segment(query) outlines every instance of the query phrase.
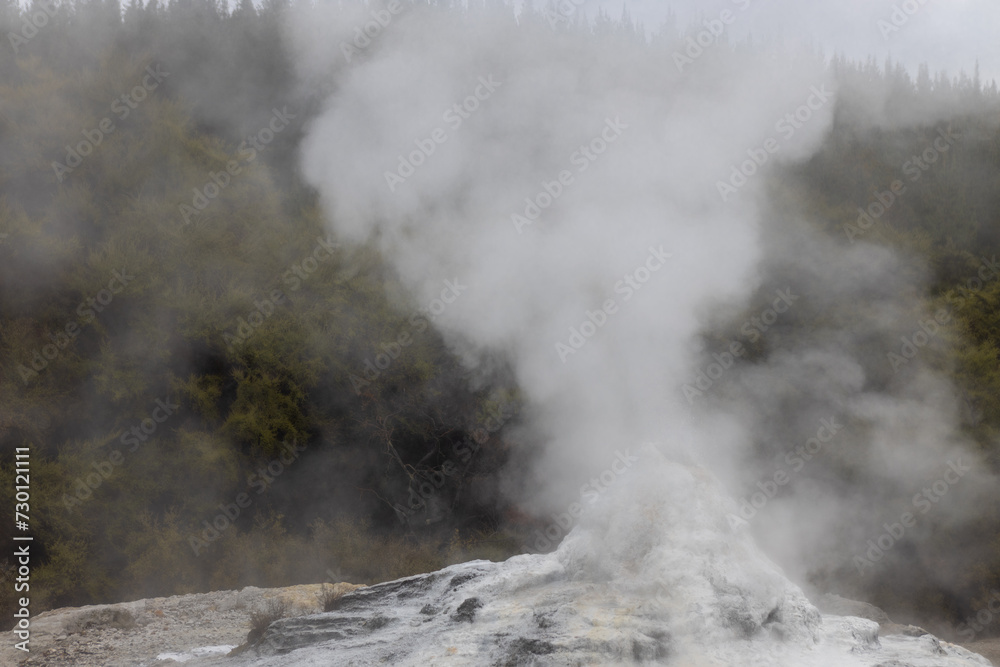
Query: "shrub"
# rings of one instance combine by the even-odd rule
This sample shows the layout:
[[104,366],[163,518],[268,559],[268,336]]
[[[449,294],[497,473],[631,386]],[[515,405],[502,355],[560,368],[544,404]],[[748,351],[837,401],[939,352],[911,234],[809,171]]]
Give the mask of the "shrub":
[[288,606],[286,602],[280,598],[276,597],[265,599],[261,605],[251,612],[250,619],[251,629],[247,637],[247,642],[251,643],[255,642],[261,638],[269,626],[275,621],[285,617],[288,611]]
[[339,607],[340,601],[346,591],[342,588],[335,587],[324,584],[321,596],[321,603],[324,612],[334,611]]

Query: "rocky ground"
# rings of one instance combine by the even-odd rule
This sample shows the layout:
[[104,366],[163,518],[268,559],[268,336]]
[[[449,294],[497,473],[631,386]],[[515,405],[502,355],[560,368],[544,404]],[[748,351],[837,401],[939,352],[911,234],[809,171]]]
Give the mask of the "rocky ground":
[[[52,611],[32,619],[31,655],[14,650],[12,638],[0,650],[0,664],[132,667],[188,662],[188,667],[268,667],[412,665],[535,665],[556,666],[650,664],[695,667],[985,667],[987,660],[909,625],[895,625],[879,608],[827,594],[812,602],[756,546],[747,530],[726,520],[736,506],[715,478],[701,470],[664,461],[657,465],[651,452],[644,466],[627,472],[628,482],[610,487],[552,553],[519,555],[500,563],[479,560],[368,587],[338,584],[327,591],[341,596],[323,613],[327,596],[321,584],[266,590],[254,588]],[[287,617],[261,629],[251,649],[239,652],[251,629],[251,616],[280,605]],[[996,659],[997,642],[979,641],[967,648]]]
[[265,610],[272,600],[283,604],[289,617],[321,612],[324,591],[346,592],[359,586],[343,583],[334,585],[305,585],[272,589],[246,588],[242,590],[148,599],[118,604],[59,609],[43,613],[31,621],[30,654],[14,649],[9,641],[0,648],[0,665],[8,666],[139,667],[177,664],[189,658],[193,649],[212,646],[225,653],[245,642],[251,629],[251,614],[256,610]]
[[[244,643],[251,628],[251,612],[266,608],[270,599],[283,602],[290,617],[320,612],[325,591],[347,592],[359,587],[351,584],[322,585],[318,584],[272,589],[246,588],[242,590],[149,599],[117,604],[54,610],[40,615],[32,622],[31,654],[15,650],[7,642],[0,650],[0,665],[40,666],[109,667],[170,666],[196,658],[195,649],[215,646],[221,655]],[[918,633],[918,628],[894,624],[884,612],[870,605],[832,596],[825,596],[816,601],[823,613],[857,616],[879,622],[881,636]],[[988,639],[962,644],[966,648],[991,660],[994,665],[1000,665],[1000,639]]]
[[[880,624],[880,635],[885,636],[922,630],[913,626],[895,624],[884,611],[867,603],[850,600],[833,595],[824,595],[816,600],[817,607],[824,613],[856,616],[876,621]],[[990,660],[994,665],[1000,667],[1000,638],[994,639],[983,639],[970,642],[954,642],[959,645]]]
[[975,641],[961,644],[966,648],[983,656],[991,661],[995,665],[1000,665],[1000,639],[988,639]]

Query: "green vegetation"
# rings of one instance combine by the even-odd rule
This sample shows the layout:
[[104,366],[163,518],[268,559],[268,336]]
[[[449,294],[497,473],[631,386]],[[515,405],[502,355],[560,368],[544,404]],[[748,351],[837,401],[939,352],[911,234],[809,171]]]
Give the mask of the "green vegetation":
[[[993,85],[984,90],[975,78],[941,79],[932,87],[923,76],[913,83],[890,64],[883,67],[833,62],[841,86],[833,127],[820,150],[807,162],[780,170],[769,184],[769,213],[786,233],[803,226],[819,232],[834,246],[859,248],[862,243],[890,248],[908,260],[899,264],[899,284],[913,291],[897,321],[911,323],[907,331],[866,331],[863,322],[885,307],[881,285],[873,284],[812,304],[809,298],[779,323],[753,352],[755,359],[765,358],[769,351],[802,349],[829,331],[851,331],[852,341],[841,340],[866,373],[866,389],[904,396],[911,371],[924,366],[949,379],[958,392],[960,430],[979,450],[990,474],[1000,472],[1000,319],[1000,110]],[[932,534],[918,553],[900,545],[877,571],[861,577],[851,562],[813,572],[813,584],[880,605],[896,618],[954,623],[981,608],[1000,581],[1000,508],[983,501],[974,521],[920,519],[935,522]],[[833,469],[817,469],[804,473],[821,481],[834,472],[840,482],[868,481],[860,487],[877,485],[869,461],[839,460]],[[911,340],[935,314],[948,323],[926,337],[933,343],[915,351],[915,362],[902,355],[901,335]],[[865,97],[872,89],[886,96],[884,118],[905,120],[900,129],[887,129],[871,121]],[[780,263],[773,273],[807,291],[802,271]],[[888,197],[895,181],[899,194]],[[921,121],[916,109],[929,116]]]
[[[401,290],[370,248],[342,249],[330,238],[314,197],[296,177],[291,151],[308,103],[289,94],[275,4],[258,13],[246,3],[225,19],[212,4],[133,7],[82,43],[77,24],[102,21],[113,4],[60,5],[54,19],[0,66],[0,268],[0,393],[1,499],[13,508],[13,447],[31,447],[32,610],[249,585],[269,586],[324,580],[332,568],[350,580],[368,583],[434,569],[472,552],[503,557],[513,554],[513,539],[499,537],[495,505],[468,501],[437,522],[411,494],[426,474],[450,460],[498,400],[516,405],[516,392],[499,377],[481,379],[472,391],[465,372],[424,318],[390,302],[387,294]],[[510,446],[496,433],[469,464],[433,492],[446,507],[479,475],[496,473]],[[245,98],[245,127],[220,126],[204,86],[214,85],[219,100],[242,84]],[[243,138],[266,126],[274,110],[297,116],[252,156]],[[407,330],[414,341],[374,380],[364,365]],[[214,30],[228,35],[196,58],[189,48]],[[243,65],[211,65],[223,52]],[[2,603],[11,604],[11,586],[4,583]]]
[[[297,92],[280,28],[281,0],[267,1],[259,11],[245,0],[231,13],[206,0],[128,5],[94,0],[57,5],[47,25],[0,57],[0,507],[13,507],[14,470],[8,455],[16,447],[31,447],[33,557],[32,610],[254,585],[271,586],[323,581],[331,569],[345,579],[366,584],[430,570],[471,557],[502,559],[517,552],[527,523],[496,492],[498,472],[519,449],[501,430],[479,439],[472,458],[457,453],[495,412],[516,413],[519,395],[505,370],[473,379],[423,318],[411,344],[373,379],[364,365],[414,324],[389,296],[403,290],[372,248],[340,248],[329,238],[315,195],[298,177],[294,155],[303,124],[322,99]],[[860,83],[892,92],[888,112],[963,104],[963,115],[949,120],[959,143],[861,237],[918,257],[931,269],[923,311],[951,307],[959,324],[947,353],[929,360],[963,390],[969,410],[964,427],[998,469],[1000,280],[969,290],[983,258],[1000,256],[1000,138],[995,87],[984,91],[977,80],[921,77],[913,84],[894,67],[833,63],[845,88],[834,129],[812,161],[777,175],[769,190],[776,209],[807,217],[838,243],[852,242],[845,230],[873,195],[873,183],[886,190],[910,155],[924,150],[944,125],[930,120],[911,129],[884,130],[870,124]],[[977,555],[961,594],[889,581],[872,596],[885,605],[958,619],[1000,583],[1000,517],[985,510],[981,523],[942,537],[942,551],[959,544]],[[242,144],[285,107],[297,117],[252,159]],[[0,5],[1,32],[21,32],[26,15],[9,2]],[[805,336],[821,323],[796,314],[794,335]],[[155,89],[142,86],[148,67],[168,72]],[[907,584],[934,568],[935,563],[915,563]],[[441,479],[429,501],[418,490],[427,479]],[[821,317],[847,319],[854,302]],[[12,604],[10,584],[0,586],[0,607]],[[9,545],[11,525],[3,524],[0,540]],[[14,575],[0,560],[0,579]]]

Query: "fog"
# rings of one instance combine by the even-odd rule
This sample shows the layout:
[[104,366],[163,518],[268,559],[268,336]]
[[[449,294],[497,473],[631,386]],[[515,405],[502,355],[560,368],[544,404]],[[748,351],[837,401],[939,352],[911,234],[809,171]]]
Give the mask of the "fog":
[[[873,371],[871,362],[934,315],[918,308],[925,270],[915,261],[867,243],[836,243],[769,202],[760,188],[766,176],[733,177],[735,166],[753,158],[762,171],[806,160],[822,142],[831,124],[838,91],[825,62],[802,40],[786,40],[767,49],[735,52],[720,42],[678,60],[684,44],[662,39],[652,49],[620,37],[592,38],[561,23],[559,32],[523,14],[520,30],[504,15],[416,12],[395,14],[349,61],[338,42],[371,17],[324,12],[322,6],[294,17],[291,29],[303,81],[329,72],[334,89],[303,139],[302,164],[307,179],[318,189],[334,232],[355,243],[374,242],[412,291],[413,304],[428,303],[452,280],[464,289],[435,321],[470,367],[496,354],[512,362],[532,415],[526,431],[541,445],[530,460],[513,466],[505,483],[507,496],[543,517],[556,516],[595,487],[586,481],[612,465],[618,453],[652,441],[672,460],[706,467],[721,479],[744,511],[730,514],[733,525],[750,526],[766,550],[803,584],[811,574],[829,585],[850,570],[865,574],[864,549],[908,509],[914,522],[902,528],[912,537],[973,515],[985,487],[979,471],[948,475],[948,502],[924,517],[909,498],[947,473],[949,461],[978,471],[978,460],[957,430],[960,401],[946,380],[908,358],[900,373]],[[875,44],[865,31],[847,31],[834,18],[878,15],[870,3],[801,3],[755,11],[743,30],[803,35],[829,26],[829,49],[864,50]],[[833,316],[804,343],[777,344],[753,365],[728,370],[752,339],[740,335],[712,346],[701,335],[756,315],[780,331],[782,319],[860,303],[851,317]],[[955,39],[936,9],[915,19],[901,52],[933,57],[918,41]],[[850,484],[831,472],[823,483],[796,474],[816,457],[812,466],[848,473]],[[724,376],[723,389],[700,386],[698,377],[716,363]],[[650,22],[655,12],[638,2],[630,16]],[[758,337],[770,327],[750,324]]]
[[[978,610],[998,571],[996,325],[1000,128],[995,7],[981,2],[587,2],[424,2],[241,2],[233,13],[207,0],[168,4],[65,3],[0,11],[11,49],[2,57],[0,251],[3,256],[4,445],[38,447],[40,507],[50,508],[32,564],[48,584],[34,604],[50,608],[208,589],[331,579],[375,583],[482,557],[502,561],[520,551],[567,555],[596,572],[612,572],[633,554],[664,547],[635,571],[652,580],[699,543],[757,545],[814,599],[827,590],[885,605],[900,620],[961,619]],[[161,403],[181,407],[161,428],[152,411]],[[294,442],[304,453],[286,466],[279,458]],[[250,490],[255,502],[229,511]]]
[[625,9],[633,20],[641,22],[649,33],[657,32],[672,14],[681,26],[717,16],[723,9],[730,9],[738,18],[727,33],[737,42],[751,36],[757,40],[778,39],[789,44],[812,44],[823,48],[826,53],[838,52],[855,59],[877,58],[881,61],[888,57],[902,62],[914,75],[921,61],[954,73],[963,69],[971,74],[978,59],[984,79],[1000,78],[1000,49],[993,29],[1000,21],[1000,7],[988,0],[960,0],[944,1],[858,0],[797,2],[790,0],[762,2],[758,0],[677,0],[667,3],[650,0],[577,3],[584,10],[592,14],[602,10],[617,19]]

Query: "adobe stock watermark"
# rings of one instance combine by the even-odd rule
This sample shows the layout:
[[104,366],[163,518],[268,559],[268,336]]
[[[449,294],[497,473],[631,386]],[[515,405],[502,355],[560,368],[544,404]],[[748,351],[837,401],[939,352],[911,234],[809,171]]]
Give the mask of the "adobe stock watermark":
[[[55,161],[51,162],[57,179],[61,183],[67,175],[82,164],[84,158],[90,155],[102,142],[106,136],[112,134],[117,128],[110,115],[100,120],[95,128],[81,130],[84,138],[74,146],[66,145],[65,164]],[[170,73],[161,70],[160,65],[149,65],[140,85],[136,85],[132,90],[114,99],[110,106],[110,111],[122,121],[147,98],[149,93],[155,90]]]
[[996,618],[1000,618],[1000,591],[994,589],[990,591],[991,596],[983,607],[978,610],[973,616],[968,617],[953,630],[966,641],[973,641],[979,632],[983,632],[987,627],[993,623]]
[[[105,459],[98,463],[92,463],[95,472],[89,474],[84,478],[76,478],[72,495],[64,494],[62,500],[67,512],[91,498],[93,494],[112,474],[115,468],[123,464],[125,457],[120,449],[113,449]],[[151,411],[150,416],[134,425],[120,437],[121,444],[129,447],[128,453],[133,453],[156,433],[158,426],[166,421],[180,409],[180,404],[172,403],[169,398],[165,400],[155,399],[156,407]]]
[[[867,543],[868,549],[863,555],[854,555],[852,562],[860,574],[864,574],[866,568],[875,568],[875,564],[882,560],[887,553],[905,536],[906,530],[917,525],[917,517],[912,512],[903,512],[897,522],[891,524],[883,523],[884,532],[874,539],[869,539]],[[923,489],[912,497],[912,506],[924,515],[943,499],[952,486],[956,485],[972,468],[962,462],[963,458],[959,457],[953,461],[948,461],[942,477]]]
[[332,568],[327,568],[325,572],[327,576],[327,581],[334,584],[341,583],[346,581],[346,576],[338,565]]
[[[221,511],[209,520],[201,521],[204,528],[200,535],[188,535],[188,542],[196,557],[222,536],[223,532],[233,525],[242,512],[253,504],[254,498],[246,492],[238,493],[231,503],[220,503],[217,508]],[[248,478],[248,487],[255,488],[257,495],[264,493],[274,482],[306,449],[306,445],[299,445],[297,441],[283,442],[280,455],[266,466],[262,466]]]
[[569,24],[571,19],[576,13],[579,7],[585,4],[588,0],[558,0],[553,4],[546,3],[542,11],[551,28],[555,29],[559,23],[565,23]]
[[80,333],[83,325],[93,322],[99,313],[112,303],[115,294],[120,294],[135,276],[128,274],[126,269],[113,271],[107,287],[101,290],[93,297],[89,297],[80,303],[76,310],[79,320],[70,320],[60,332],[46,334],[52,342],[34,351],[28,367],[20,363],[15,368],[25,385],[48,367],[50,362],[55,361],[60,355]]
[[[701,397],[734,366],[735,360],[743,356],[747,350],[740,341],[731,341],[727,352],[712,354],[713,360],[704,368],[700,368],[694,384],[686,384],[682,386],[682,392],[690,405],[694,404],[695,399]],[[748,339],[751,344],[756,343],[778,320],[780,315],[788,311],[800,297],[792,293],[790,287],[775,290],[776,297],[768,308],[763,309],[759,314],[744,321],[740,327],[739,332]]]
[[471,433],[466,435],[462,442],[453,447],[453,457],[449,457],[441,466],[441,471],[418,471],[408,489],[409,493],[406,506],[396,503],[393,507],[401,523],[407,523],[414,513],[424,509],[429,501],[439,493],[446,483],[448,477],[453,477],[459,473],[458,463],[467,464],[482,445],[486,443],[494,433],[498,432],[509,419],[516,414],[515,403],[503,403],[490,410],[486,418]]
[[268,297],[259,300],[254,298],[255,309],[246,316],[238,317],[235,329],[235,335],[223,331],[223,339],[227,346],[227,350],[231,353],[235,351],[236,347],[246,342],[253,334],[275,312],[276,306],[284,300],[285,296],[279,289],[272,289]]
[[334,256],[335,252],[339,247],[339,243],[333,241],[330,234],[325,239],[321,236],[317,238],[317,242],[311,253],[299,262],[294,263],[282,276],[284,283],[294,292],[300,289],[305,281],[309,279],[318,269],[320,264]]
[[[990,259],[981,256],[977,277],[971,278],[960,289],[968,293],[975,293],[982,289],[990,282],[1000,277],[1000,266],[995,255]],[[949,295],[948,300],[954,310],[963,310],[966,306],[968,302],[968,297],[961,295],[953,296]]]
[[[553,549],[565,537],[583,514],[586,505],[578,501],[570,504],[566,512],[552,515],[553,521],[543,530],[535,529],[534,534],[535,539],[533,545],[522,544],[522,553],[538,553]],[[640,458],[631,454],[627,448],[624,453],[616,450],[614,460],[610,466],[581,486],[580,493],[581,500],[586,500],[590,506],[596,504],[602,494],[634,465]]]
[[[526,197],[523,215],[515,212],[510,217],[515,229],[519,234],[523,234],[523,227],[533,224],[540,216],[542,211],[551,207],[554,203],[574,181],[575,177],[570,169],[560,171],[552,181],[541,181],[542,189],[533,197]],[[613,120],[607,117],[601,132],[589,142],[580,146],[569,158],[569,163],[577,168],[577,173],[584,173],[597,158],[606,152],[609,146],[616,141],[629,126],[621,121],[619,115]]]
[[[575,354],[602,328],[607,324],[609,317],[619,312],[619,303],[612,297],[603,302],[602,306],[595,311],[586,311],[584,320],[578,325],[569,328],[569,336],[566,342],[560,341],[555,342],[555,350],[561,362],[565,364],[569,356]],[[652,278],[653,274],[662,269],[673,255],[664,251],[662,244],[658,247],[649,246],[646,261],[631,272],[626,274],[614,286],[615,293],[624,295],[622,300],[625,304]]]
[[914,15],[916,14],[927,4],[928,0],[906,0],[899,5],[893,4],[893,10],[888,19],[882,18],[877,20],[876,24],[880,31],[884,40],[888,41],[891,35],[899,31],[908,24]]
[[727,202],[730,196],[735,194],[770,160],[771,156],[779,152],[782,146],[782,141],[787,142],[814,117],[815,113],[824,107],[833,95],[824,84],[819,87],[811,86],[810,92],[803,104],[786,114],[775,123],[775,131],[781,136],[781,140],[772,136],[766,139],[760,147],[751,148],[747,150],[748,159],[736,166],[732,166],[729,178],[725,181],[719,180],[716,185],[722,201]]
[[[427,138],[414,140],[415,149],[405,156],[398,154],[398,164],[395,171],[387,171],[383,174],[390,192],[395,193],[398,186],[406,182],[437,150],[437,146],[445,143],[449,138],[446,130],[440,127],[432,130]],[[495,80],[490,73],[487,77],[478,77],[478,84],[470,95],[446,109],[441,118],[455,131],[480,108],[482,102],[488,101],[498,88],[502,86],[502,82]]]
[[[865,208],[858,207],[859,216],[855,224],[841,225],[849,241],[854,244],[857,238],[864,235],[907,191],[905,183],[899,178],[892,182],[887,190],[880,192],[876,190],[872,201]],[[914,155],[900,167],[912,183],[918,182],[922,177],[951,147],[960,138],[950,128],[947,130],[939,129],[937,138],[919,155]]]
[[907,364],[916,357],[920,350],[929,344],[933,338],[938,335],[942,327],[951,322],[952,316],[947,309],[940,309],[935,314],[933,319],[929,318],[919,321],[919,328],[908,336],[901,336],[902,343],[898,353],[894,352],[887,353],[888,360],[894,372],[898,372],[901,367]]
[[403,12],[404,7],[400,0],[390,0],[383,9],[371,10],[372,19],[361,26],[354,27],[354,37],[351,43],[341,41],[340,48],[345,57],[346,62],[350,63],[353,57],[365,50],[371,44],[373,39],[377,38],[385,28],[389,26],[394,18]]
[[445,312],[450,304],[454,303],[468,287],[460,283],[458,277],[451,280],[444,280],[440,297],[435,299],[412,315],[407,322],[411,328],[400,333],[395,340],[380,346],[381,352],[375,354],[374,359],[366,357],[361,375],[350,374],[349,379],[357,395],[361,396],[361,390],[376,381],[391,365],[401,355],[403,350],[414,343],[414,334],[420,334],[427,330],[431,321]]
[[822,419],[815,435],[785,454],[784,460],[790,471],[780,466],[769,478],[756,482],[757,490],[748,497],[741,498],[736,515],[732,513],[727,514],[727,521],[732,529],[746,525],[778,494],[780,488],[788,484],[794,476],[804,468],[808,462],[817,457],[844,427],[836,421],[836,417]]
[[[689,35],[686,40],[682,51],[674,51],[673,60],[679,72],[683,73],[686,66],[691,65],[707,51],[716,45],[729,27],[736,22],[736,15],[731,9],[723,9],[716,18],[703,20],[703,29],[694,35]],[[751,6],[751,0],[730,0],[743,12]]]
[[203,187],[193,189],[192,205],[180,204],[179,209],[183,226],[190,224],[192,216],[199,216],[219,194],[232,182],[232,178],[241,173],[244,167],[253,162],[256,158],[289,124],[290,120],[296,118],[296,114],[288,112],[286,105],[280,111],[276,108],[272,108],[272,116],[266,126],[244,140],[237,149],[237,156],[241,159],[228,161],[225,169],[218,172],[209,172],[209,179]]
[[[238,345],[245,343],[276,311],[276,307],[285,299],[286,295],[279,289],[272,289],[266,297],[260,300],[254,299],[254,309],[247,315],[238,318],[235,327],[235,336],[227,331],[223,333],[223,340],[227,345],[227,349],[231,354]],[[333,241],[331,234],[325,237],[317,237],[317,241],[311,253],[301,260],[292,264],[281,276],[282,281],[289,286],[292,292],[299,290],[303,285],[319,268],[320,264],[334,255],[339,243]]]
[[[954,310],[962,310],[969,300],[963,296],[952,297],[948,296],[950,308],[939,309],[935,314],[933,319],[928,318],[918,322],[918,329],[908,336],[901,336],[901,345],[898,352],[887,352],[887,358],[894,373],[915,358],[939,333],[941,328],[951,323]],[[1000,265],[994,256],[992,260],[981,256],[977,276],[968,280],[964,288],[970,292],[975,292],[982,289],[990,282],[1000,277]]]
[[[56,9],[54,0],[38,0],[30,5],[29,9],[39,8],[39,10],[22,18],[20,33],[8,32],[8,38],[16,56],[20,47],[37,35],[39,30],[47,25],[50,19],[55,17]],[[18,3],[13,5],[17,7]]]

